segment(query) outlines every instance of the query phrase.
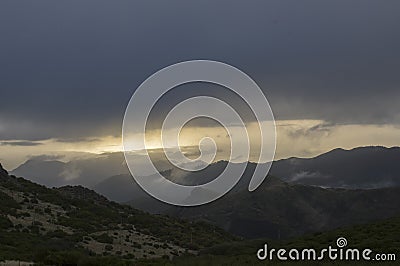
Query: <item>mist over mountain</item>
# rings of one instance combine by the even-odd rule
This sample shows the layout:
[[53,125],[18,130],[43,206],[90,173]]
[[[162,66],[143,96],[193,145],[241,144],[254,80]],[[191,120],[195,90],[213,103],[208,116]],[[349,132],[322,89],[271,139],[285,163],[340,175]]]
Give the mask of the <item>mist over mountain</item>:
[[[368,147],[363,147],[350,150],[336,149],[311,159],[292,158],[276,161],[272,164],[270,175],[277,177],[282,180],[289,183],[332,188],[365,189],[392,187],[400,186],[400,176],[396,173],[400,173],[400,166],[397,161],[400,157],[400,148]],[[106,179],[95,186],[95,190],[113,200],[123,202],[127,199],[145,202],[140,197],[147,197],[134,181],[132,183],[132,178],[129,173]],[[192,186],[206,183],[211,181],[223,171],[227,165],[227,161],[219,161],[198,172],[188,172],[178,169],[173,169],[161,172],[166,178],[176,183]],[[247,167],[242,177],[230,193],[241,191],[246,191],[253,172],[256,166],[256,163],[248,163]],[[140,203],[136,206],[140,208]]]
[[34,182],[50,187],[57,187],[65,185],[82,185],[86,187],[92,187],[96,184],[109,177],[118,174],[129,173],[128,169],[126,166],[123,153],[104,153],[106,154],[88,156],[84,158],[77,158],[67,162],[63,162],[58,160],[54,160],[45,156],[33,157],[15,169],[11,171],[11,174],[18,176],[22,176]]
[[[273,162],[270,174],[290,183],[324,187],[357,189],[358,188],[367,189],[400,186],[399,166],[398,161],[400,157],[400,148],[396,147],[391,148],[379,147],[361,147],[350,150],[336,149],[313,158],[292,158],[280,160]],[[33,157],[15,169],[10,173],[19,176],[23,176],[35,182],[51,187],[56,187],[70,184],[75,185],[81,185],[92,188],[113,200],[121,202],[137,198],[142,195],[137,189],[136,183],[132,180],[124,159],[123,153],[118,152],[92,156],[87,158],[75,159],[68,162],[64,162],[44,156]],[[181,170],[161,160],[155,162],[164,176],[175,183],[192,186],[206,183],[212,180],[225,169],[227,161],[220,161],[212,164],[203,170],[195,172],[189,172]],[[232,189],[236,191],[246,189],[249,181],[256,165],[249,162],[245,172],[239,183]]]
[[[226,195],[220,199],[204,206],[187,208],[183,207],[172,207],[153,199],[147,195],[140,199],[134,199],[128,203],[137,208],[152,212],[167,213],[174,216],[206,221],[217,225],[232,233],[246,237],[286,238],[301,235],[309,232],[322,231],[348,225],[390,217],[399,214],[400,191],[397,160],[400,156],[400,148],[366,147],[346,151],[341,149],[334,150],[315,158],[307,159],[292,158],[275,162],[272,167],[271,174],[255,192],[248,192],[247,187],[256,164],[249,163],[243,176],[236,186]],[[211,165],[200,174],[199,172],[189,174],[184,177],[184,184],[189,185],[210,181],[226,167],[227,162],[221,161]],[[311,178],[301,178],[293,179],[292,177],[305,172],[319,173]],[[172,171],[164,175],[168,178],[174,175]]]
[[[219,200],[199,207],[172,207],[166,204],[157,206],[156,200],[146,202],[154,209],[158,208],[170,216],[150,215],[123,205],[116,204],[88,189],[80,186],[66,186],[55,189],[50,189],[10,175],[0,165],[0,195],[3,201],[0,218],[1,223],[0,230],[2,238],[0,249],[4,258],[41,262],[49,264],[74,263],[81,260],[90,261],[95,264],[109,261],[132,260],[139,258],[152,258],[182,256],[186,252],[197,252],[191,249],[201,249],[201,254],[226,254],[238,248],[245,248],[241,252],[246,253],[250,249],[249,258],[254,256],[252,249],[257,250],[259,241],[232,241],[239,239],[219,229],[221,227],[231,233],[248,238],[261,238],[276,239],[285,243],[296,243],[301,246],[303,237],[298,240],[292,238],[310,233],[345,227],[349,228],[345,236],[354,234],[358,237],[364,233],[363,227],[348,227],[352,225],[378,221],[369,227],[376,235],[382,244],[382,234],[388,234],[391,242],[384,243],[385,247],[396,248],[396,218],[378,222],[385,218],[397,217],[400,213],[400,188],[362,189],[353,190],[343,189],[328,189],[297,184],[290,184],[271,176],[254,192],[250,193],[244,189],[230,192]],[[340,230],[314,235],[313,240],[323,239],[320,245],[332,242],[332,234],[337,235]],[[109,180],[122,178],[122,176],[115,176]],[[250,163],[250,168],[256,165]],[[165,261],[159,261],[161,266]]]
[[[272,239],[285,239],[319,231],[324,231],[346,226],[389,218],[400,214],[400,190],[398,173],[400,168],[397,162],[400,157],[400,148],[363,147],[350,150],[336,149],[311,159],[291,158],[274,162],[271,169],[271,173],[257,190],[251,193],[247,189],[248,185],[257,164],[249,162],[242,177],[233,189],[219,200],[199,207],[175,207],[159,201],[146,194],[127,172],[106,177],[109,173],[127,170],[121,153],[104,156],[97,165],[94,158],[66,163],[55,160],[32,159],[19,167],[18,171],[31,171],[31,176],[45,175],[40,180],[44,182],[52,182],[51,173],[57,173],[58,179],[68,183],[69,179],[61,179],[63,170],[72,165],[83,167],[81,173],[86,173],[93,177],[98,173],[101,181],[95,184],[94,177],[82,182],[92,185],[92,189],[114,201],[127,203],[133,207],[147,212],[209,223],[222,228],[230,233],[247,238],[255,238],[266,237]],[[229,162],[219,161],[198,172],[186,172],[176,168],[160,171],[164,177],[176,183],[192,186],[209,182],[224,170]],[[93,163],[84,167],[85,160]],[[112,166],[104,172],[100,173],[108,165]],[[82,174],[75,182],[85,178]],[[196,190],[192,196],[196,198]]]
[[[112,152],[114,153],[92,154],[88,153],[83,157],[76,157],[67,162],[61,161],[62,158],[44,155],[36,156],[32,157],[9,173],[18,176],[23,176],[32,181],[48,187],[57,187],[67,185],[80,185],[91,188],[98,186],[102,187],[101,183],[107,179],[115,176],[122,175],[130,176],[123,152]],[[169,173],[172,181],[181,182],[183,177],[187,175],[187,172],[178,169],[162,158],[156,156],[152,156],[155,165],[158,170],[164,173]],[[200,161],[195,161],[189,165],[194,169],[203,167],[205,163]],[[143,160],[143,155],[135,155],[136,160]]]
[[[314,230],[325,230],[362,221],[376,220],[380,217],[390,217],[398,212],[399,177],[400,167],[397,162],[400,157],[400,148],[363,147],[350,150],[336,149],[311,159],[291,158],[277,161],[273,163],[269,176],[259,189],[252,193],[246,191],[256,163],[249,163],[241,179],[231,191],[221,199],[203,207],[187,208],[174,207],[156,200],[144,192],[128,173],[122,153],[104,154],[102,157],[71,161],[66,163],[43,157],[33,158],[14,170],[12,174],[21,173],[33,177],[40,177],[30,179],[57,186],[73,183],[83,184],[114,201],[126,202],[135,207],[153,213],[166,213],[174,216],[206,221],[220,226],[229,232],[247,237],[263,236],[273,238],[277,237],[278,230],[281,237],[295,236]],[[167,178],[176,183],[192,186],[209,182],[224,170],[227,165],[227,161],[219,161],[198,172],[188,172],[174,168],[160,172]],[[74,178],[66,178],[65,174],[67,170],[75,169],[79,174]],[[326,187],[333,189],[317,188]],[[247,229],[250,224],[252,229]]]

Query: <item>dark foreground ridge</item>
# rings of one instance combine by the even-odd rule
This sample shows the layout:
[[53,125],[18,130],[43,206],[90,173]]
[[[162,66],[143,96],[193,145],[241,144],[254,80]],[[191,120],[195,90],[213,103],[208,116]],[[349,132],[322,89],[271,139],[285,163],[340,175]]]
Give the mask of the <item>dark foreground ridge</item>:
[[[190,218],[191,221],[160,215],[151,215],[128,206],[117,204],[89,189],[79,186],[67,186],[55,189],[50,189],[21,178],[9,175],[0,165],[0,260],[18,260],[48,265],[263,265],[267,262],[257,260],[256,251],[266,243],[275,248],[324,248],[330,244],[334,244],[337,237],[346,237],[351,247],[370,248],[377,252],[389,252],[399,255],[400,238],[398,197],[399,193],[398,188],[391,188],[366,190],[325,189],[286,183],[276,178],[269,177],[259,190],[253,193],[235,192],[214,203],[196,208],[171,208],[177,216]],[[248,240],[231,235],[218,227],[199,221],[206,221],[228,226],[228,230],[256,236],[271,234],[271,238]],[[316,227],[330,219],[339,228],[329,232],[326,226]],[[337,265],[330,261],[324,261],[314,265]],[[356,262],[344,262],[340,265],[357,265]],[[305,224],[308,231],[317,231],[312,234],[304,232]],[[273,261],[272,265],[282,265],[280,261]],[[396,265],[395,262],[388,262],[383,265]],[[365,225],[369,219],[377,221]],[[309,265],[309,262],[295,264]],[[348,224],[360,224],[355,226],[348,226]],[[385,220],[377,220],[393,216]]]
[[120,263],[128,263],[139,259],[160,258],[168,259],[189,253],[196,254],[200,249],[235,239],[236,238],[215,226],[200,222],[191,222],[160,215],[151,215],[128,206],[109,201],[104,197],[89,189],[79,186],[70,186],[52,189],[36,184],[24,179],[8,175],[7,171],[0,167],[0,260],[17,260],[38,262],[51,265],[78,264],[87,263],[113,265]]

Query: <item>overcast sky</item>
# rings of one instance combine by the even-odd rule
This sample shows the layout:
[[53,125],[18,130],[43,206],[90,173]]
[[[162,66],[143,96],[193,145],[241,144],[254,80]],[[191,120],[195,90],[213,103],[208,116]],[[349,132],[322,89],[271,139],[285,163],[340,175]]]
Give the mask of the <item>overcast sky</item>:
[[250,75],[260,86],[268,98],[276,120],[319,120],[325,125],[390,125],[395,128],[400,122],[400,28],[400,1],[388,1],[295,1],[174,1],[26,1],[2,0],[0,4],[0,139],[4,147],[36,145],[32,141],[45,141],[51,139],[72,142],[120,135],[123,114],[130,97],[138,85],[157,70],[174,63],[194,59],[210,59],[232,64]]

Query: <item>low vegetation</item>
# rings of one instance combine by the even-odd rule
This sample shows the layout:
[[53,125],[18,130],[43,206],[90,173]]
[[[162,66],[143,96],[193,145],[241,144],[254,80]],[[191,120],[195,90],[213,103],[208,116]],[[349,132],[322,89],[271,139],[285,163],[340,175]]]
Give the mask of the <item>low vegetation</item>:
[[373,253],[396,254],[396,261],[375,262],[370,262],[366,265],[397,265],[400,258],[400,216],[378,222],[342,228],[326,232],[318,233],[288,240],[282,241],[267,239],[262,239],[242,241],[237,241],[215,245],[215,246],[201,250],[200,254],[196,256],[192,255],[175,258],[169,263],[160,259],[149,261],[147,265],[196,265],[200,266],[221,265],[320,265],[365,265],[366,261],[333,261],[327,260],[315,262],[309,261],[303,261],[281,262],[276,259],[272,261],[261,261],[257,259],[256,253],[258,249],[262,248],[265,243],[268,243],[269,247],[278,249],[283,247],[287,250],[294,248],[300,249],[307,248],[315,248],[317,251],[330,245],[336,246],[336,241],[338,237],[344,237],[347,239],[349,248],[357,248],[361,250],[367,248],[372,249]]
[[128,206],[122,205],[112,202],[90,190],[79,186],[75,187],[70,186],[57,189],[50,189],[20,178],[3,174],[0,178],[0,251],[0,261],[11,260],[31,261],[47,265],[129,265],[141,259],[162,258],[164,260],[185,254],[197,254],[201,248],[210,247],[215,244],[232,241],[236,238],[217,227],[203,223],[199,223],[158,215],[151,215]]

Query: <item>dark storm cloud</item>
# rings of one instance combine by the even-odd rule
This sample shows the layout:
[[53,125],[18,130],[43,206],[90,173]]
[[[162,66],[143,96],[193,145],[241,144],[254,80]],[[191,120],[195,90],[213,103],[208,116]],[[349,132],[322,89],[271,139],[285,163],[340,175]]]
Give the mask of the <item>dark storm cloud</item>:
[[322,119],[332,123],[400,123],[399,97],[400,39],[400,1],[336,1],[218,1],[199,2],[175,1],[139,3],[128,1],[0,1],[0,89],[1,93],[0,114],[0,139],[18,139],[39,140],[49,138],[68,139],[120,134],[124,110],[134,89],[152,73],[170,64],[189,59],[211,59],[227,62],[243,70],[255,79],[265,91],[277,119]]

